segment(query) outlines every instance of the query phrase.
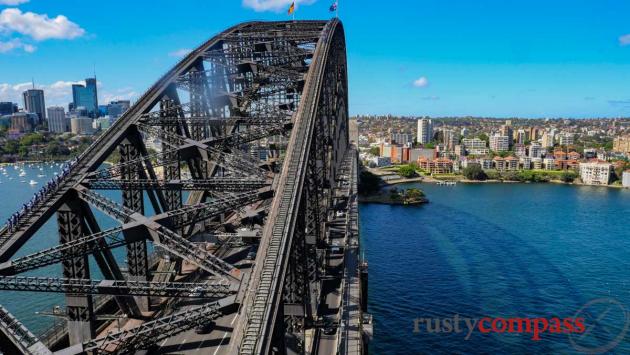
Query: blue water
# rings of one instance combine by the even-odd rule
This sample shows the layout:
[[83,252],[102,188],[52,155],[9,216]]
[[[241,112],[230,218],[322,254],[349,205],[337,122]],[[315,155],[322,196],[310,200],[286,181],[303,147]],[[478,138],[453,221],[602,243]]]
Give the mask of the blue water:
[[[369,265],[369,311],[374,315],[374,338],[369,350],[374,354],[468,353],[579,353],[576,349],[600,349],[615,353],[630,353],[630,329],[630,314],[624,312],[630,309],[630,190],[545,184],[489,184],[446,186],[411,184],[424,190],[431,203],[418,207],[361,204],[360,211],[362,247]],[[482,334],[477,331],[466,340],[466,332],[429,332],[421,324],[419,332],[414,332],[414,318],[486,317],[555,317],[573,317],[582,306],[598,298],[606,298],[587,306],[581,314],[587,326],[594,325],[585,336],[544,333],[539,341],[532,341],[532,334]]]
[[[4,224],[9,216],[16,211],[26,202],[50,179],[54,176],[54,172],[59,172],[59,166],[53,166],[49,163],[40,165],[24,166],[25,176],[19,177],[20,169],[16,170],[11,166],[5,166],[6,176],[0,172],[0,197],[2,202],[0,206],[0,223]],[[18,318],[31,330],[36,334],[50,326],[57,320],[53,318],[35,313],[43,311],[50,313],[55,305],[64,306],[65,302],[63,294],[14,292],[0,291],[0,303]],[[58,245],[56,214],[16,253],[15,258],[33,253],[51,247]],[[60,264],[46,267],[22,274],[24,276],[41,276],[62,277]],[[116,226],[116,222],[93,208],[94,213],[102,230]],[[94,260],[90,256],[90,270],[92,277],[97,279],[102,277]],[[124,248],[118,248],[112,251],[122,267],[126,267],[124,261]],[[120,203],[121,199],[120,192],[108,191],[101,191],[100,193]],[[38,185],[28,185],[31,179],[37,181]],[[146,201],[144,206],[150,206]],[[45,177],[38,177],[41,173]]]

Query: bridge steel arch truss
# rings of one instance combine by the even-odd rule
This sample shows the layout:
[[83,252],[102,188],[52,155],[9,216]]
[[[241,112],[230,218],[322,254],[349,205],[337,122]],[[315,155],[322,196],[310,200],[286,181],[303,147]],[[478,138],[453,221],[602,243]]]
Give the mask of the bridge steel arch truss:
[[[54,339],[48,336],[37,338],[0,305],[0,335],[20,349],[37,348],[38,353],[119,353],[140,350],[205,322],[236,312],[237,320],[227,350],[244,354],[265,353],[304,353],[307,348],[305,332],[317,322],[326,267],[327,223],[333,210],[335,187],[351,149],[348,134],[347,81],[344,31],[339,20],[320,21],[250,22],[231,27],[199,46],[161,77],[140,99],[71,164],[52,189],[23,213],[14,227],[0,229],[0,290],[35,292],[60,292],[66,294],[66,325]],[[60,243],[23,257],[13,257],[55,213]],[[114,306],[114,313],[136,321],[119,332],[103,334],[99,317],[108,302]],[[18,274],[54,264],[61,265],[61,275],[48,277],[27,277]],[[243,269],[238,258],[225,259],[252,246],[259,250],[251,268]],[[112,218],[119,225],[102,231],[92,208]],[[205,234],[230,236],[229,243],[196,240]],[[235,229],[252,228],[258,238],[242,239]],[[179,301],[197,297],[199,306],[187,309]],[[96,281],[87,258],[93,257],[101,277]],[[250,223],[251,211],[258,211],[255,223]],[[110,166],[102,165],[107,159],[118,159]],[[124,256],[114,249],[124,248]]]

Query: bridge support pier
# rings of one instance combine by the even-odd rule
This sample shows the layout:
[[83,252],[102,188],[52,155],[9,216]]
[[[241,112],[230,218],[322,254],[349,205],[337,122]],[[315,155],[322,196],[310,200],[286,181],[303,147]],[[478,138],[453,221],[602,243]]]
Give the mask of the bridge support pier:
[[[144,281],[148,281],[148,260],[146,240],[141,240],[127,244],[128,280]],[[143,191],[138,189],[123,189],[122,194],[123,205],[132,210],[144,214],[144,208]],[[136,146],[126,137],[119,147],[120,159],[121,163],[140,158],[140,152]],[[122,178],[131,180],[139,179],[141,166],[132,166],[122,168]],[[144,312],[149,310],[149,298],[146,296],[136,296],[135,298],[140,310]]]
[[[92,296],[88,295],[84,295],[66,294],[67,317],[69,340],[70,345],[79,344],[94,338],[95,334],[94,321],[94,314]],[[84,236],[83,229],[83,224],[80,207],[76,200],[61,206],[58,211],[58,226],[59,230],[60,244],[71,242]],[[90,279],[88,259],[87,255],[79,257],[71,258],[66,259],[62,264],[64,278],[71,278]],[[73,253],[71,249],[68,253]]]

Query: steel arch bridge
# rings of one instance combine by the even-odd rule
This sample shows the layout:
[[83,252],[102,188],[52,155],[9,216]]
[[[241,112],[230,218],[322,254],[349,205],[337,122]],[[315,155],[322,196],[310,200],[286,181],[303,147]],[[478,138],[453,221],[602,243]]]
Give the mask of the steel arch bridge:
[[[330,278],[346,279],[342,284],[356,286],[357,261],[344,268],[344,252],[335,265],[333,254],[341,248],[359,248],[356,200],[357,154],[349,138],[345,36],[340,20],[320,21],[250,22],[231,27],[199,46],[161,77],[134,105],[77,158],[67,164],[55,181],[0,231],[0,290],[65,293],[65,304],[60,323],[42,335],[36,336],[0,305],[0,344],[12,351],[43,354],[128,353],[143,350],[169,352],[160,346],[179,334],[230,316],[232,326],[228,340],[213,345],[225,353],[321,353],[321,328],[327,296],[324,284]],[[58,224],[59,244],[29,255],[15,257],[16,252],[52,217]],[[333,348],[361,352],[361,340],[347,330],[338,332]],[[61,265],[62,277],[29,277],[21,274],[54,264]],[[117,226],[102,230],[94,210],[116,220]],[[346,309],[332,315],[333,323],[344,317],[360,318],[360,313]],[[103,165],[106,160],[119,157],[114,165]],[[94,264],[103,279],[94,280]]]

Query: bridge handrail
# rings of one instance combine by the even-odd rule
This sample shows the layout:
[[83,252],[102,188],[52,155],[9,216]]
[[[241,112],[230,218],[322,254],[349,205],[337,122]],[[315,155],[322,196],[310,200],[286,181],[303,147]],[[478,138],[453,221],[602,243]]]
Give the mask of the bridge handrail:
[[12,338],[16,345],[24,349],[21,350],[27,349],[39,341],[32,333],[5,308],[0,304],[0,327],[5,334],[6,335]]

